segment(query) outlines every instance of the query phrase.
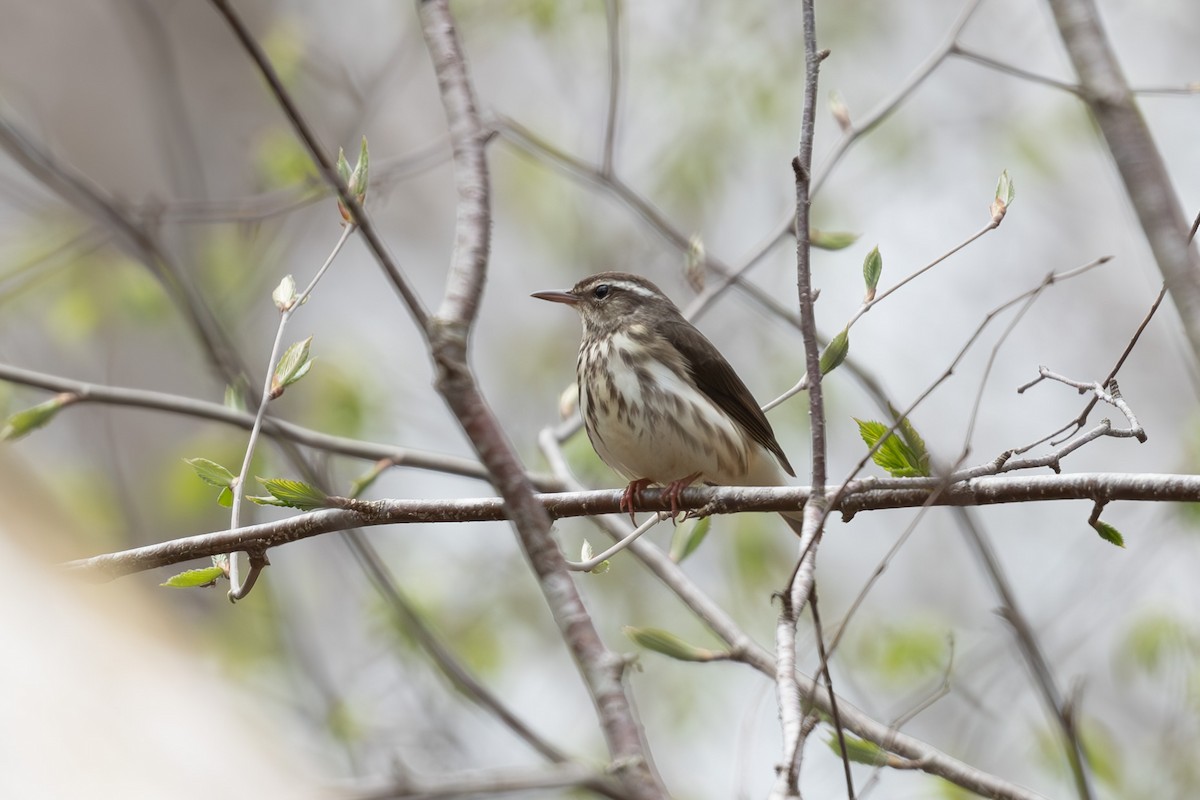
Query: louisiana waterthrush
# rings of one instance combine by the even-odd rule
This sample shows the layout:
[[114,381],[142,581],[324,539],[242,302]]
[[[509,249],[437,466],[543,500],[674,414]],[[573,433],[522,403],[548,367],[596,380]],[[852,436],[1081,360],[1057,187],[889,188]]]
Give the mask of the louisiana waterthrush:
[[633,274],[608,271],[583,279],[570,290],[533,293],[535,298],[572,305],[580,314],[584,330],[577,361],[579,406],[589,439],[602,461],[631,481],[622,499],[622,509],[632,512],[640,491],[650,484],[665,486],[674,511],[680,492],[690,484],[771,486],[784,483],[783,473],[795,474],[758,403],[725,358],[654,283]]

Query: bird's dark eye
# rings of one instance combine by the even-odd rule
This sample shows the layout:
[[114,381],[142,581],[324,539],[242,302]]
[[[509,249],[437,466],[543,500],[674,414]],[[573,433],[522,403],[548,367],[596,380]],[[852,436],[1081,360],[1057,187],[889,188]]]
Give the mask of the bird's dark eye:
[[609,284],[600,284],[593,289],[593,296],[597,299],[603,299],[610,293],[611,287]]

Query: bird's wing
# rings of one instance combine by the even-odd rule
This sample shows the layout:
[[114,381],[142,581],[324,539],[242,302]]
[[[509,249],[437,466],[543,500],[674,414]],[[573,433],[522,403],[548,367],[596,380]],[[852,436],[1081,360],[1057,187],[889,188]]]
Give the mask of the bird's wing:
[[676,345],[684,359],[688,369],[700,390],[728,415],[745,429],[754,440],[773,454],[787,473],[794,477],[795,473],[774,434],[771,426],[752,394],[728,362],[713,344],[686,321],[681,318],[668,323],[663,327],[679,329],[663,331],[671,342]]

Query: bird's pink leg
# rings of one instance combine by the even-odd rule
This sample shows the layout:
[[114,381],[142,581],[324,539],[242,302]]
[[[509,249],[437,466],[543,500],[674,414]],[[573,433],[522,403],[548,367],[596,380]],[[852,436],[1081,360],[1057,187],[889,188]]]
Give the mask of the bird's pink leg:
[[636,526],[635,506],[640,505],[641,501],[641,492],[652,484],[651,480],[645,478],[641,478],[630,482],[626,488],[622,496],[619,507],[622,512],[628,512],[632,523]]
[[671,482],[664,487],[663,496],[670,501],[671,516],[673,523],[679,512],[678,507],[682,491],[694,483],[700,476],[701,472],[696,472],[683,478]]

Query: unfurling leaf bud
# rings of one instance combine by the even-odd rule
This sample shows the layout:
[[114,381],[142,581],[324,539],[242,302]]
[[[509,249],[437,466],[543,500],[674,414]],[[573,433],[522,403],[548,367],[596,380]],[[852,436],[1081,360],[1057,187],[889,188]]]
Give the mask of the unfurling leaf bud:
[[882,269],[882,258],[877,245],[873,250],[869,252],[864,261],[863,270],[864,279],[866,286],[866,294],[863,302],[869,303],[874,300]]
[[279,397],[286,387],[300,380],[309,370],[313,363],[309,356],[310,346],[313,336],[291,345],[278,362],[272,379],[270,395],[272,399]]
[[16,412],[8,417],[3,427],[0,431],[0,439],[9,440],[16,440],[48,424],[61,409],[79,400],[79,396],[72,393],[62,393],[47,401],[27,409]]
[[811,227],[809,238],[810,244],[816,248],[831,251],[841,250],[855,243],[860,235],[850,232],[824,231]]
[[287,311],[294,305],[296,297],[296,284],[293,276],[289,274],[284,277],[272,293],[272,298],[277,308],[282,312]]
[[287,479],[259,477],[255,479],[270,493],[269,497],[254,496],[247,498],[256,504],[289,507],[308,510],[326,507],[328,496],[321,490],[300,481]]
[[[594,551],[592,546],[588,540],[584,538],[581,548],[581,555],[580,560],[583,562],[590,562],[594,557]],[[608,571],[611,565],[610,560],[604,560],[588,571],[594,574],[602,574]]]
[[[888,764],[892,756],[885,750],[872,742],[844,733],[844,739],[846,743],[846,751],[845,755],[851,762],[879,766]],[[843,755],[841,746],[836,736],[832,736],[826,740],[827,745],[839,756]]]
[[221,568],[214,566],[201,569],[188,570],[173,576],[166,581],[159,586],[174,588],[209,587],[215,585],[216,581],[227,573]]
[[1015,187],[1007,171],[1005,169],[999,178],[993,202],[990,207],[992,217],[993,227],[999,225],[1015,197]]
[[183,460],[191,466],[198,476],[204,483],[220,489],[217,501],[222,507],[231,507],[233,499],[232,487],[236,480],[236,476],[224,466],[205,458],[192,458]]
[[819,365],[821,374],[824,375],[829,373],[844,361],[848,353],[848,331],[844,329],[831,340],[820,357]]
[[642,647],[681,661],[705,662],[720,659],[723,654],[695,646],[664,630],[653,628],[638,628],[626,626],[622,630],[633,642]]
[[337,172],[342,181],[348,184],[350,179],[351,170],[343,150],[340,146],[336,166]]
[[834,119],[843,133],[848,132],[853,126],[849,114],[848,109],[838,92],[834,91],[830,93],[830,110]]
[[205,483],[211,486],[222,488],[231,486],[235,477],[228,469],[219,464],[208,459],[200,458],[184,459],[194,470],[199,478]]
[[[338,175],[345,184],[349,195],[353,196],[360,207],[365,201],[369,177],[369,161],[367,139],[363,135],[360,146],[360,153],[353,171],[351,171],[343,151],[339,148],[339,156],[337,164]],[[350,223],[354,222],[353,216],[339,198],[338,203],[339,210],[344,221]]]
[[347,182],[349,193],[354,196],[357,202],[361,205],[365,200],[367,190],[369,173],[369,161],[367,140],[364,135],[361,140],[359,157],[354,169]]

